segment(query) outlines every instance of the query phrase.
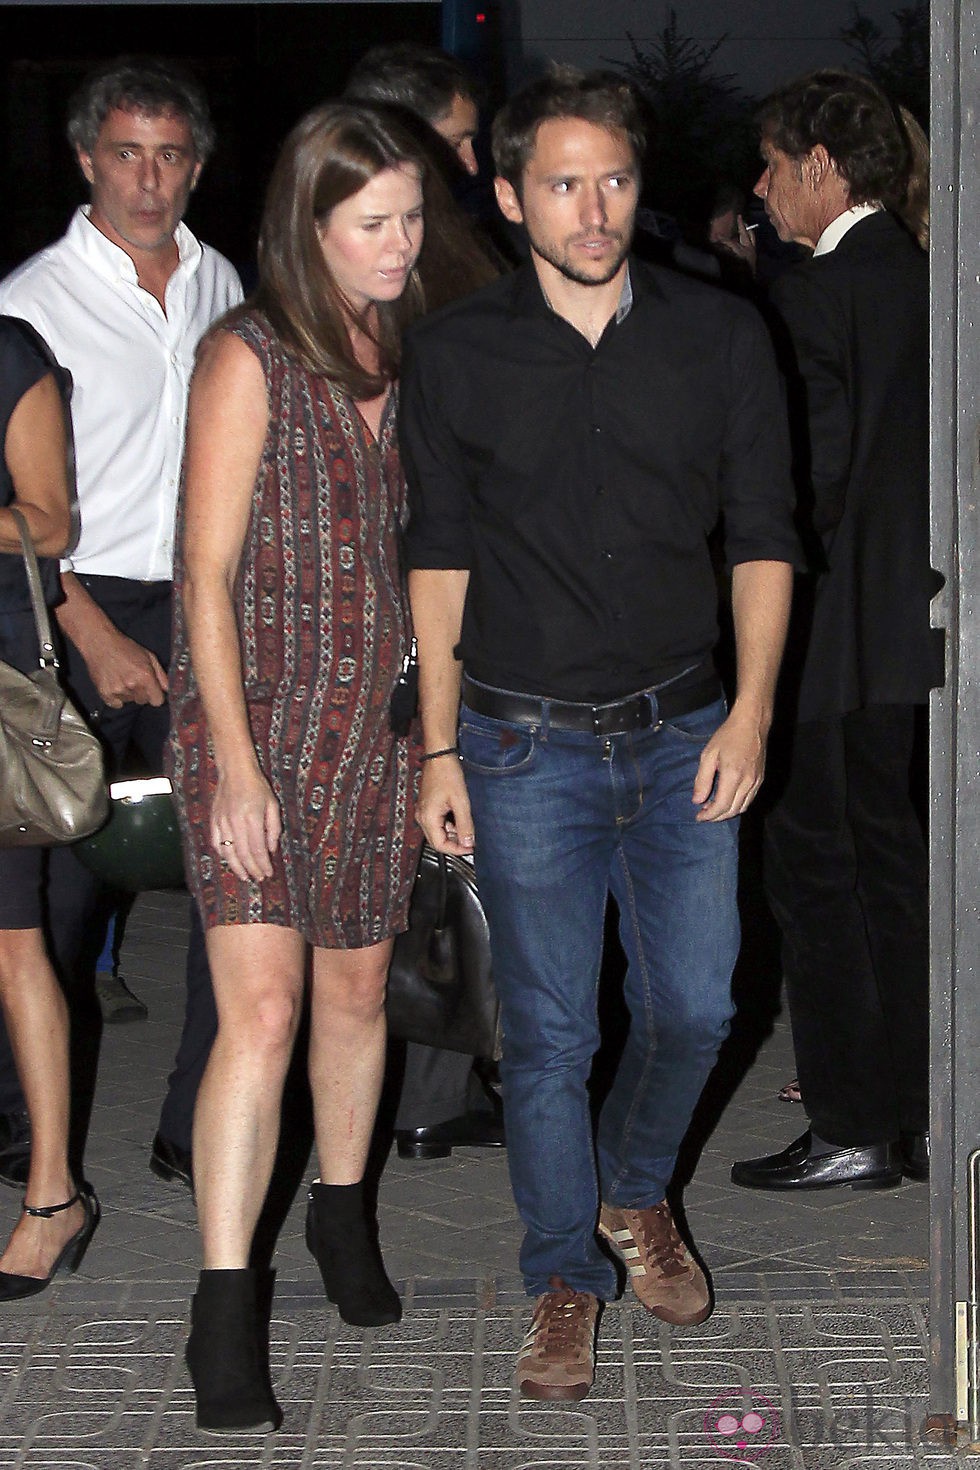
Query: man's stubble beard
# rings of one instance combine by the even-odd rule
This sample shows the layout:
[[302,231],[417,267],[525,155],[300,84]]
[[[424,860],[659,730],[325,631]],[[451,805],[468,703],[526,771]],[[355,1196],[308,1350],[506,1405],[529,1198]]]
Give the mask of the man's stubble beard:
[[621,247],[612,263],[607,266],[603,274],[599,276],[591,275],[572,266],[562,251],[547,245],[543,246],[529,235],[530,243],[533,251],[567,279],[579,284],[598,287],[607,284],[617,275],[628,255],[632,239],[632,231],[627,235],[618,235],[610,238],[619,238]]

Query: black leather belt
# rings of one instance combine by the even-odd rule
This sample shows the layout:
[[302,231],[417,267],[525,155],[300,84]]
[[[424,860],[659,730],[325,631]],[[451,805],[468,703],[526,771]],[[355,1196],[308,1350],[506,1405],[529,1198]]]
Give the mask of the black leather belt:
[[683,715],[716,701],[721,695],[721,684],[716,674],[680,688],[666,686],[660,690],[635,694],[611,703],[596,705],[542,699],[519,693],[493,689],[473,681],[463,674],[462,694],[465,704],[474,711],[504,721],[589,733],[602,737],[644,729]]

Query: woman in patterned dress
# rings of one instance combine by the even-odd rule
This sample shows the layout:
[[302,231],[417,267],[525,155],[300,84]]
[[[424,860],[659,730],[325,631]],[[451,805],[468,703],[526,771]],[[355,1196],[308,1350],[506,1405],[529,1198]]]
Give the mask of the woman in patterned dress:
[[306,1239],[343,1319],[361,1326],[398,1321],[401,1304],[385,1273],[361,1186],[379,1096],[385,1052],[384,988],[394,934],[405,927],[420,843],[412,816],[417,747],[390,731],[390,698],[409,641],[397,546],[405,499],[394,433],[399,331],[423,304],[416,264],[423,238],[423,156],[411,137],[379,112],[329,103],[304,119],[286,142],[271,181],[260,234],[258,291],[213,333],[202,352],[191,391],[175,599],[175,658],[171,673],[172,767],[192,888],[204,918],[219,1018],[218,1034],[199,1093],[194,1130],[195,1187],[204,1254],[187,1351],[202,1429],[276,1428],[281,1419],[264,1360],[249,1253],[276,1152],[282,1091],[309,973],[311,1000],[310,1074],[321,1179],[312,1186]]

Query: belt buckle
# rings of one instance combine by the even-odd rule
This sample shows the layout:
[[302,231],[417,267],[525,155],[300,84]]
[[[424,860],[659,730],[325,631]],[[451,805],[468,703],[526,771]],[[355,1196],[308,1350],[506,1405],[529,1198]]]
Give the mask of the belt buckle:
[[[593,732],[598,737],[609,737],[642,729],[657,728],[661,722],[654,712],[653,702],[648,695],[637,695],[617,702],[611,706],[591,706]],[[612,728],[604,728],[602,722],[603,711],[610,719],[612,710],[619,710],[619,722]]]
[[[630,716],[638,716],[639,710],[629,700],[622,700],[609,705],[591,707],[593,731],[597,738],[608,737],[627,733],[639,725],[639,719]],[[604,716],[609,722],[608,727],[603,720]]]

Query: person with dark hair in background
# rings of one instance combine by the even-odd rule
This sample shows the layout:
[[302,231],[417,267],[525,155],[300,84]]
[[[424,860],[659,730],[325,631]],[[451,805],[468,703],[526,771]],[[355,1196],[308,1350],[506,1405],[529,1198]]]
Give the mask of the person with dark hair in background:
[[[42,334],[74,382],[73,409],[81,535],[62,568],[64,598],[55,613],[66,642],[66,683],[106,746],[112,773],[133,750],[150,773],[160,773],[167,734],[173,537],[187,394],[196,345],[213,320],[242,297],[237,273],[224,257],[196,239],[181,220],[215,142],[205,97],[196,81],[179,66],[152,58],[122,57],[91,72],[71,101],[67,135],[89,188],[90,202],[75,213],[66,234],[0,282],[0,310],[27,320]],[[66,983],[73,983],[83,940],[98,949],[102,934],[91,933],[102,887],[66,847],[49,854],[48,912],[53,955]],[[182,1045],[193,1049],[194,1033],[202,1031],[207,1045],[212,1001],[201,929],[193,920],[187,960],[189,1020]],[[191,1106],[171,1105],[167,1136],[154,1141],[154,1167],[189,1184]],[[13,1068],[2,1064],[5,1109],[17,1114],[5,1088]]]
[[453,153],[459,166],[472,178],[479,172],[474,146],[479,124],[479,90],[472,76],[456,58],[436,48],[413,42],[398,42],[379,45],[366,52],[349,74],[344,94],[349,101],[393,106],[423,120]]
[[[451,188],[461,169],[474,178],[478,170],[472,142],[478,127],[477,93],[472,79],[458,60],[434,48],[414,43],[397,43],[373,47],[352,70],[344,92],[347,99],[391,106],[424,129],[423,141],[431,143],[434,167],[448,172],[447,182]],[[460,1053],[409,1043],[404,1048],[404,1065],[394,1122],[396,1145],[400,1157],[419,1159],[443,1158],[459,1147],[503,1147],[505,1138],[500,1099],[487,1080],[494,1069],[486,1059],[475,1060]],[[478,285],[468,258],[461,261],[469,290]],[[481,285],[497,274],[488,257]],[[466,291],[455,289],[451,296],[462,296]]]
[[206,341],[192,388],[178,558],[171,761],[192,888],[206,925],[219,1026],[198,1097],[194,1128],[195,1181],[204,1257],[186,1350],[202,1429],[275,1428],[282,1418],[269,1382],[256,1273],[248,1268],[252,1239],[274,1166],[283,1087],[310,974],[310,1076],[320,1177],[310,1188],[305,1238],[344,1321],[364,1327],[399,1321],[402,1305],[385,1272],[363,1183],[385,1060],[385,985],[394,935],[405,927],[422,838],[413,817],[418,737],[392,733],[390,701],[410,639],[399,543],[406,502],[394,425],[401,329],[436,295],[453,236],[455,206],[428,169],[426,154],[388,112],[338,101],[309,113],[286,140],[270,181],[259,237],[257,293]]
[[844,72],[819,71],[774,92],[758,114],[764,170],[755,188],[782,239],[806,245],[814,255],[776,281],[771,293],[789,376],[801,513],[809,526],[812,568],[799,587],[800,626],[787,652],[780,738],[774,744],[774,805],[766,820],[766,888],[783,937],[783,962],[800,1086],[811,1127],[780,1153],[734,1163],[731,1179],[746,1187],[795,1191],[836,1186],[885,1187],[928,1175],[928,875],[925,839],[912,790],[916,748],[929,690],[942,682],[940,635],[930,629],[930,600],[939,585],[929,563],[928,466],[929,307],[927,257],[894,214],[907,199],[909,144],[894,107],[870,80]]
[[[499,208],[528,232],[532,260],[517,272],[414,326],[407,336],[400,422],[410,488],[409,587],[418,645],[425,754],[418,812],[427,840],[440,851],[473,854],[489,927],[505,1039],[501,1066],[511,1182],[526,1231],[520,1261],[534,1312],[515,1375],[520,1392],[537,1399],[581,1399],[592,1387],[598,1303],[616,1295],[616,1271],[596,1229],[626,1261],[637,1297],[662,1322],[701,1323],[712,1310],[707,1280],[678,1233],[666,1196],[677,1151],[731,1018],[730,978],[739,943],[735,891],[738,817],[758,791],[796,553],[780,386],[766,331],[755,313],[737,298],[630,257],[644,139],[634,96],[620,78],[562,68],[517,93],[494,121]],[[623,1056],[593,1137],[587,1083],[599,1037],[595,1003],[608,892],[619,906],[631,1024]],[[707,541],[723,510],[738,649],[738,694],[729,714],[714,666],[718,597]]]

